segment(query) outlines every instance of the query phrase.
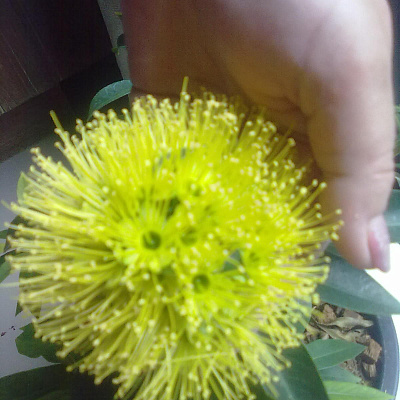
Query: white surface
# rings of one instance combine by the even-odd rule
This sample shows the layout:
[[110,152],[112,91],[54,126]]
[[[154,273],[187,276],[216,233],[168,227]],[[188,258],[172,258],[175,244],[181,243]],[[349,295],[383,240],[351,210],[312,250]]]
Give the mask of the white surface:
[[[386,289],[390,293],[396,298],[400,301],[400,249],[400,245],[397,243],[391,243],[391,269],[388,273],[384,273],[378,270],[371,270],[367,272]],[[400,338],[400,315],[394,315],[393,319],[398,337]]]
[[[18,292],[18,288],[0,288],[0,333],[4,333],[0,338],[0,377],[24,370],[48,364],[43,358],[33,359],[23,356],[18,353],[15,345],[15,339],[21,332],[19,328],[29,323],[29,319],[20,315],[15,318],[15,312]],[[16,200],[16,188],[18,179],[21,171],[27,171],[32,163],[31,160],[31,155],[29,151],[25,151],[0,164],[0,199],[8,203]],[[394,296],[400,300],[400,244],[391,244],[391,270],[388,274],[375,270],[369,271],[370,275],[372,276]],[[52,155],[55,159],[59,158],[59,152],[54,148],[53,143],[56,139],[56,135],[52,135],[40,142],[40,147],[45,155]],[[9,222],[14,217],[13,213],[2,205],[0,205],[0,230],[4,229],[4,222]],[[400,316],[394,316],[394,320],[398,336],[400,339]],[[16,276],[11,276],[4,282],[9,282],[16,281]],[[400,400],[400,392],[395,399]]]
[[[21,314],[15,317],[15,313],[18,293],[18,288],[6,288],[2,287],[0,290],[0,325],[0,363],[0,377],[41,366],[50,364],[41,357],[36,359],[32,359],[19,354],[16,348],[15,339],[21,332],[19,328],[29,324],[31,319]],[[16,190],[17,184],[21,171],[28,171],[29,167],[32,163],[30,152],[27,150],[19,154],[0,164],[0,200],[8,204],[16,200]],[[53,146],[56,136],[52,135],[41,141],[40,146],[46,155],[54,155],[59,152]],[[15,216],[12,212],[0,203],[0,230],[4,230],[4,222],[10,222]],[[16,282],[17,278],[16,273],[6,279],[4,283]]]
[[[400,244],[396,243],[392,243],[390,248],[391,252],[391,269],[388,273],[384,273],[378,270],[371,270],[367,272],[386,289],[390,293],[396,298],[400,301]],[[400,315],[394,315],[393,320],[399,340],[400,343]],[[400,400],[400,384],[395,400]]]

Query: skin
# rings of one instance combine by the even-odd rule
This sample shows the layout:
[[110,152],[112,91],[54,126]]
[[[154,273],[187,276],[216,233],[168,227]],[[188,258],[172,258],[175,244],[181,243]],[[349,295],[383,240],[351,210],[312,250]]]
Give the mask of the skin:
[[122,0],[122,6],[125,37],[128,48],[131,78],[134,85],[132,96],[150,93],[161,97],[178,95],[184,76],[189,76],[192,90],[200,84],[213,91],[240,95],[249,102],[265,106],[283,131],[291,126],[303,154],[311,155],[315,163],[315,173],[321,174],[328,187],[320,199],[326,213],[340,207],[344,224],[336,247],[355,267],[389,269],[389,239],[382,215],[386,207],[393,181],[393,151],[395,132],[392,73],[392,26],[389,6],[385,1],[367,0]]

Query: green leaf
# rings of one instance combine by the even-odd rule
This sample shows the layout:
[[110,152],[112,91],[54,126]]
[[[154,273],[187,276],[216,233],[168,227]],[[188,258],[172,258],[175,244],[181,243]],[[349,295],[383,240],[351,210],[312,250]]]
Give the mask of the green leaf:
[[[258,400],[278,400],[278,399],[274,397],[269,397],[271,396],[267,395],[264,389],[261,385],[256,385],[258,386],[250,386],[250,390],[251,394],[256,396],[255,398]],[[218,400],[218,398],[215,393],[212,393],[209,400]]]
[[19,301],[17,303],[15,315],[17,315],[21,313],[23,309],[22,308]]
[[34,337],[34,331],[33,324],[31,323],[21,328],[23,332],[15,340],[18,352],[21,354],[31,358],[36,358],[42,356],[49,362],[58,363],[61,361],[56,357],[56,352],[58,349],[57,345],[49,342],[44,342],[40,339]]
[[264,389],[267,395],[278,400],[308,400],[312,399],[325,400],[329,399],[323,385],[322,381],[312,360],[309,354],[303,345],[299,347],[285,350],[282,355],[291,362],[292,366],[282,371],[278,372],[279,381],[275,384],[276,396],[265,386]]
[[58,390],[66,388],[69,376],[62,365],[53,365],[51,366],[38,368],[22,372],[7,376],[0,379],[0,400],[47,400],[52,399],[44,396]]
[[126,46],[125,41],[125,37],[123,33],[119,35],[117,39],[117,46],[120,47],[124,47]]
[[[397,182],[398,185],[400,185],[400,173],[396,172],[395,173],[395,178]],[[396,168],[398,168],[397,165],[399,164],[396,164]]]
[[[256,399],[259,400],[278,400],[277,398],[273,397],[266,393],[265,388],[264,388],[260,385],[256,385],[258,386],[250,387],[250,389],[251,393],[256,396]],[[210,400],[218,400],[215,395],[216,394],[212,394],[210,398]]]
[[65,389],[63,390],[58,390],[47,394],[35,400],[73,400],[69,389]]
[[11,265],[6,261],[4,261],[0,266],[0,283],[6,279],[9,275],[11,271]]
[[325,381],[324,384],[329,395],[329,400],[390,400],[395,397],[391,395],[370,387],[348,382]]
[[306,348],[317,368],[319,370],[331,367],[353,358],[360,354],[365,348],[365,346],[355,343],[342,340],[331,339],[329,340],[316,340],[306,345]]
[[19,201],[22,201],[23,195],[23,194],[28,183],[26,176],[22,171],[18,180],[17,187],[17,197]]
[[396,189],[393,189],[389,202],[388,208],[385,214],[385,219],[389,229],[391,241],[394,242],[400,242],[400,190]]
[[4,229],[6,230],[1,230],[0,233],[0,239],[6,239],[6,238],[8,234],[8,229]]
[[339,366],[332,366],[334,367],[330,367],[320,370],[319,371],[320,376],[323,381],[335,381],[348,382],[357,383],[361,381],[361,378],[360,378],[349,371]]
[[322,301],[359,312],[377,315],[391,315],[400,313],[400,303],[371,277],[365,271],[359,270],[347,263],[342,257],[330,253],[331,261],[331,266],[329,276],[326,282],[318,286],[317,291],[320,296]]
[[325,252],[328,256],[332,256],[333,255],[339,257],[341,257],[340,253],[338,251],[333,243],[334,242],[330,242],[325,251]]
[[121,48],[126,48],[125,39],[125,37],[123,33],[118,36],[117,41],[116,47],[114,47],[113,46],[112,51],[118,55]]
[[[20,224],[25,224],[25,220],[21,217],[18,215],[11,221],[10,225],[18,226]],[[10,226],[7,230],[6,236],[12,236],[15,234],[15,230],[11,227]],[[10,245],[9,241],[6,241],[6,244],[4,250],[5,251],[9,250],[11,248]]]
[[130,80],[122,80],[113,83],[99,90],[93,98],[90,104],[89,111],[88,120],[92,117],[94,111],[99,110],[103,107],[120,98],[129,94],[132,88],[132,84]]

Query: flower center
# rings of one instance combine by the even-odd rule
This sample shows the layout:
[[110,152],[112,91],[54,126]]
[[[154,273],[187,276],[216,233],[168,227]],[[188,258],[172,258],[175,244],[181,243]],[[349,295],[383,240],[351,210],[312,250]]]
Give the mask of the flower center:
[[196,275],[193,279],[193,283],[195,292],[200,293],[201,293],[205,292],[208,288],[210,284],[209,278],[205,275],[203,274],[199,274],[201,275]]
[[144,234],[143,234],[142,238],[143,246],[148,249],[155,250],[160,247],[161,243],[161,237],[158,233],[153,231],[150,231]]
[[186,245],[186,246],[190,246],[194,244],[197,240],[197,234],[195,229],[193,228],[191,228],[186,231],[186,232],[182,234],[181,239],[182,243]]

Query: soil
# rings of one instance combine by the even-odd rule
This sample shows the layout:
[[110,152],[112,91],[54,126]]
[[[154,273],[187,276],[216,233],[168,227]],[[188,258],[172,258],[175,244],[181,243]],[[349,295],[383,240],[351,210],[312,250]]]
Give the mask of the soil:
[[382,349],[381,345],[371,336],[370,329],[373,325],[373,322],[363,315],[356,312],[325,303],[323,303],[314,308],[311,320],[305,332],[305,342],[308,343],[318,339],[340,339],[361,344],[367,347],[363,352],[354,359],[345,362],[340,365],[362,379],[361,384],[373,386],[377,375],[377,363],[380,357]]

